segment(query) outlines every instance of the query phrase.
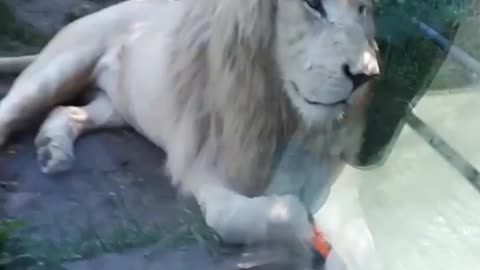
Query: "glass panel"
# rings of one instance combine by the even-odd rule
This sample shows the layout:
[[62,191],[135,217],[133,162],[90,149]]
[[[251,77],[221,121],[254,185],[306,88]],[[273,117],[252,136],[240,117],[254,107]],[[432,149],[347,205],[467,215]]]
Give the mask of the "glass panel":
[[[479,31],[478,3],[474,1],[379,1],[378,21],[384,73],[377,85],[374,105],[371,112],[362,155],[363,167],[356,168],[348,167],[343,171],[332,190],[332,195],[326,205],[317,215],[319,222],[324,222],[323,228],[329,228],[337,233],[337,242],[345,241],[340,232],[348,231],[352,235],[371,235],[371,242],[368,237],[360,237],[348,244],[356,243],[359,259],[364,264],[382,262],[387,269],[474,269],[480,267],[480,259],[474,250],[480,248],[480,219],[477,214],[480,209],[480,186],[479,167],[480,149],[477,145],[480,97],[480,87],[478,83]],[[337,229],[338,224],[343,224],[341,229]]]

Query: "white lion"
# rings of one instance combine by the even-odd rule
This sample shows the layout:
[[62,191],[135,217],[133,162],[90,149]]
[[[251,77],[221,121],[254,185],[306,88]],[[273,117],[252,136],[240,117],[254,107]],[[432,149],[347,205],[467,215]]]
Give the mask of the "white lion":
[[[14,83],[11,90],[0,104],[0,145],[27,120],[43,112],[50,112],[35,140],[39,162],[44,173],[54,173],[67,170],[72,166],[74,141],[81,135],[100,128],[130,126],[168,153],[167,168],[175,185],[198,200],[208,224],[219,233],[226,242],[241,243],[259,243],[266,241],[307,244],[313,236],[305,203],[312,211],[320,205],[314,201],[330,185],[344,162],[353,163],[362,138],[365,101],[369,93],[368,84],[360,84],[379,73],[371,2],[366,0],[133,0],[118,4],[82,18],[63,28],[49,43],[38,56],[0,59],[0,70],[15,71],[27,66]],[[89,83],[96,85],[95,95],[86,106],[60,106],[66,99],[81,94]],[[307,166],[296,158],[306,157],[316,162]]]

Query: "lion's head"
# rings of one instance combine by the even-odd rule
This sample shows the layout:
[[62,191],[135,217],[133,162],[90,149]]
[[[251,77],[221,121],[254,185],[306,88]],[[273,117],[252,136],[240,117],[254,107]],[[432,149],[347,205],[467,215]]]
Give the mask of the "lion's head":
[[376,56],[377,47],[374,37],[373,8],[370,0],[304,0],[300,1],[280,0],[278,4],[276,30],[276,48],[275,55],[281,74],[284,87],[293,104],[307,121],[318,122],[322,123],[326,114],[334,108],[343,106],[350,101],[352,94],[366,79],[379,74],[379,68]]
[[[373,8],[370,0],[197,0],[187,2],[187,11],[175,33],[175,48],[171,60],[171,70],[174,81],[174,90],[178,93],[177,104],[179,121],[188,121],[198,132],[195,136],[193,146],[190,150],[192,162],[201,153],[203,157],[208,156],[212,164],[234,188],[249,194],[259,192],[267,184],[274,154],[280,144],[285,143],[300,129],[309,142],[313,140],[317,152],[333,152],[326,148],[337,147],[342,152],[342,145],[338,146],[338,138],[349,138],[353,133],[348,128],[349,124],[355,123],[360,110],[354,109],[366,90],[356,91],[364,80],[379,73],[376,55],[377,49],[374,39]],[[348,120],[337,121],[340,116]]]

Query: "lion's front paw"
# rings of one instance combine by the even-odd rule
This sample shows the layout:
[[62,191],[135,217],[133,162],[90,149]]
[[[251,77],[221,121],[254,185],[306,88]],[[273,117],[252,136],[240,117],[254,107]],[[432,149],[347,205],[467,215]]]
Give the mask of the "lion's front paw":
[[35,141],[37,152],[37,159],[40,165],[42,172],[46,174],[53,174],[67,171],[72,168],[74,158],[72,145],[68,138],[63,138],[61,137],[55,138],[39,136]]

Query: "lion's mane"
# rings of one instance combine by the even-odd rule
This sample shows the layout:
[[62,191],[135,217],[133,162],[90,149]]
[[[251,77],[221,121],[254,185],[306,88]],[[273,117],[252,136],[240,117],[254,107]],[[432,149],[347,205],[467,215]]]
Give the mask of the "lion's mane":
[[[221,179],[227,179],[229,187],[247,195],[255,195],[263,191],[268,184],[273,158],[278,145],[288,142],[294,132],[302,125],[299,114],[294,110],[283,88],[274,55],[277,0],[197,0],[185,3],[188,9],[175,33],[174,50],[171,56],[170,70],[174,83],[172,91],[176,93],[176,111],[177,122],[194,126],[192,153],[188,158],[192,164],[199,155],[206,155],[208,159],[221,175]],[[171,172],[175,184],[186,184],[182,178],[185,172]],[[189,170],[187,165],[183,170]]]

